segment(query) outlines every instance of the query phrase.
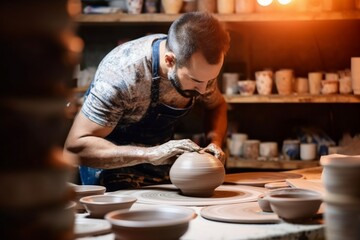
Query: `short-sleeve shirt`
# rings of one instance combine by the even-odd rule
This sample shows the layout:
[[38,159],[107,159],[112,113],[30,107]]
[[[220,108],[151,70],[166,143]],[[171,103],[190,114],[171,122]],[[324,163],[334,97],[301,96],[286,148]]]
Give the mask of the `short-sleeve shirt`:
[[[106,55],[99,65],[92,84],[91,89],[82,107],[82,112],[92,121],[102,126],[110,127],[114,127],[119,124],[125,126],[140,121],[145,114],[151,102],[152,66],[152,43],[156,40],[167,36],[163,34],[154,34],[130,41],[118,46]],[[206,107],[211,108],[217,105],[222,96],[217,87],[217,81],[215,80],[208,84],[206,92],[204,95],[197,97],[197,101],[204,103]]]

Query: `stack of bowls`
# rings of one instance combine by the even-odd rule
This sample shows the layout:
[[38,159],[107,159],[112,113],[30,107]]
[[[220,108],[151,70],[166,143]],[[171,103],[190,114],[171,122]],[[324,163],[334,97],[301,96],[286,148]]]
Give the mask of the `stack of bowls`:
[[360,239],[360,229],[359,231],[360,222],[360,156],[351,156],[336,154],[321,156],[320,161],[324,168],[322,178],[325,188],[325,195],[324,199],[326,207],[325,209],[326,239],[331,240],[356,239]]

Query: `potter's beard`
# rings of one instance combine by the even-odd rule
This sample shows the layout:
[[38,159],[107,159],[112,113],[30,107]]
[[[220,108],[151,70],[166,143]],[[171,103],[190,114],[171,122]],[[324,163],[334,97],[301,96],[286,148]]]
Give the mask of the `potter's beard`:
[[176,72],[177,69],[175,67],[175,70],[171,71],[168,72],[168,78],[173,86],[179,94],[180,94],[184,97],[189,98],[195,97],[200,95],[200,93],[198,91],[194,90],[183,90],[181,84],[177,75]]

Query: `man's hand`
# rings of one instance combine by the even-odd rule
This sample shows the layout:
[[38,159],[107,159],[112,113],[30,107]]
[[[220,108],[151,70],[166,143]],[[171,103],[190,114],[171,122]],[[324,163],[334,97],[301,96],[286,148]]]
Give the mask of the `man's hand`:
[[201,151],[209,153],[213,155],[218,159],[224,164],[225,164],[225,154],[220,147],[219,148],[216,144],[212,143],[207,146],[207,147],[202,150]]
[[159,165],[168,164],[172,163],[174,161],[173,156],[180,155],[186,152],[190,152],[199,151],[202,149],[198,145],[189,139],[185,139],[181,140],[172,140],[161,145],[152,147],[149,149],[150,153],[149,162],[155,165]]

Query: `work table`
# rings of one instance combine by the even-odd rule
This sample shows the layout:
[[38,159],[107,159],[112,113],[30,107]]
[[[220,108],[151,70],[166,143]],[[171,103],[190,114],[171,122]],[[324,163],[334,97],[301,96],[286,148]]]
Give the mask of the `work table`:
[[[190,222],[188,231],[181,237],[181,240],[214,239],[275,239],[273,238],[282,239],[298,239],[302,238],[307,239],[324,239],[324,226],[321,218],[316,218],[307,223],[299,224],[293,224],[282,221],[278,223],[264,224],[257,224],[231,223],[215,221],[206,219],[201,216],[200,212],[203,207],[196,207],[190,206],[196,213],[196,218],[190,221]],[[294,173],[299,173],[303,175],[304,179],[313,180],[319,180],[321,177],[322,167],[312,168],[288,171]],[[106,234],[106,235],[83,238],[78,239],[87,239],[110,240],[116,239],[115,238],[114,234]],[[160,205],[152,204],[135,203],[132,208],[132,210],[148,208],[158,206]],[[76,214],[79,218],[84,217],[84,214]]]

